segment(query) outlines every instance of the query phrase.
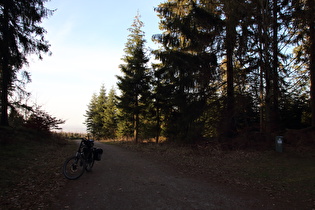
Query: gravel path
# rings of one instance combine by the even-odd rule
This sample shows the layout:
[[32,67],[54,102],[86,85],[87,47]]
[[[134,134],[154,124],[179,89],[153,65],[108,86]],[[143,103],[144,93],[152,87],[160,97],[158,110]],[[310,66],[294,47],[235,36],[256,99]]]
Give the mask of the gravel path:
[[104,151],[103,156],[101,161],[95,163],[92,172],[83,174],[78,180],[71,181],[69,180],[52,209],[112,209],[143,209],[147,210],[152,209],[285,209],[280,203],[275,203],[267,197],[263,197],[247,192],[242,192],[232,187],[224,186],[215,183],[211,183],[196,177],[192,177],[179,173],[173,168],[167,165],[158,163],[157,161],[149,160],[138,153],[126,150],[117,146],[107,145],[96,142],[95,147],[101,147]]

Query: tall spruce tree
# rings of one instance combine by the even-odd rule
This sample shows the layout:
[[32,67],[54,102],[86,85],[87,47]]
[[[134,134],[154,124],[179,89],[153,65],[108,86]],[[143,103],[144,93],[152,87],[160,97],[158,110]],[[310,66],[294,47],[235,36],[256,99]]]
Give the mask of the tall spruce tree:
[[[122,76],[117,76],[118,80],[117,84],[122,94],[118,97],[118,107],[121,109],[120,114],[120,120],[124,125],[133,124],[134,140],[136,142],[138,142],[139,136],[140,120],[140,116],[146,109],[149,92],[149,77],[147,63],[149,60],[146,54],[144,34],[142,28],[144,25],[140,18],[139,13],[135,18],[131,28],[129,28],[130,34],[124,49],[125,55],[122,59],[125,63],[120,65],[120,69],[123,74]],[[126,121],[124,124],[122,121]]]
[[94,93],[92,96],[90,103],[88,105],[88,109],[86,110],[86,114],[83,116],[87,119],[85,119],[85,124],[87,128],[87,132],[92,134],[92,136],[96,136],[97,132],[96,124],[94,118],[95,120],[95,115],[97,115],[97,108],[96,110],[97,104],[97,94]]
[[[159,83],[159,87],[155,90],[162,91],[165,97],[161,97],[161,93],[157,92],[158,100],[155,102],[162,103],[161,99],[166,101],[161,108],[165,116],[166,126],[166,136],[175,141],[192,141],[202,135],[203,124],[199,118],[203,113],[206,103],[208,97],[214,93],[212,88],[209,84],[216,78],[216,57],[214,53],[218,43],[215,40],[222,30],[222,22],[219,16],[209,12],[212,8],[207,5],[199,6],[196,1],[186,0],[174,0],[160,4],[156,9],[161,20],[160,27],[164,33],[153,36],[154,40],[162,45],[162,49],[155,51],[156,57],[162,61],[162,65],[157,68],[155,74]],[[210,20],[210,22],[205,21]]]
[[106,108],[107,99],[107,95],[106,90],[104,85],[102,85],[100,89],[99,94],[97,98],[97,106],[96,108],[97,114],[95,117],[95,122],[97,126],[97,137],[100,138],[105,138],[106,136],[106,130],[104,130],[104,111]]
[[93,135],[96,139],[104,138],[106,135],[106,133],[103,127],[104,126],[104,122],[103,118],[104,116],[104,112],[107,100],[106,91],[104,85],[102,85],[100,89],[99,94],[93,94],[90,102],[86,111],[85,117],[86,117],[85,123],[87,127],[87,131]]
[[299,66],[299,74],[305,75],[304,69],[307,69],[310,80],[310,95],[311,101],[310,106],[312,114],[311,118],[312,126],[315,126],[315,15],[315,4],[314,0],[308,0],[302,1],[296,0],[292,0],[292,20],[293,26],[290,31],[294,34],[294,39],[293,41],[296,45],[295,49],[295,53],[296,65]]
[[113,87],[109,92],[107,99],[105,103],[105,107],[103,115],[103,127],[105,135],[106,138],[113,139],[116,137],[117,127],[118,120],[117,115],[117,101],[116,97],[115,90]]
[[236,128],[235,123],[235,104],[234,81],[234,75],[235,55],[234,51],[236,47],[236,42],[237,34],[236,29],[239,19],[239,5],[241,5],[241,2],[233,0],[223,0],[223,5],[222,9],[225,17],[225,32],[226,66],[227,83],[226,100],[226,110],[224,118],[225,124],[224,135],[228,137],[234,137]]
[[41,58],[41,54],[49,51],[49,43],[44,39],[45,29],[38,25],[41,23],[42,19],[47,17],[53,13],[53,11],[49,10],[44,7],[44,3],[48,0],[6,0],[0,2],[0,71],[1,73],[0,78],[1,84],[0,88],[1,94],[0,98],[1,102],[1,116],[0,123],[3,127],[8,125],[8,107],[9,103],[8,98],[9,92],[13,90],[12,86],[17,73],[22,68],[23,64],[27,64],[27,55],[35,53]]

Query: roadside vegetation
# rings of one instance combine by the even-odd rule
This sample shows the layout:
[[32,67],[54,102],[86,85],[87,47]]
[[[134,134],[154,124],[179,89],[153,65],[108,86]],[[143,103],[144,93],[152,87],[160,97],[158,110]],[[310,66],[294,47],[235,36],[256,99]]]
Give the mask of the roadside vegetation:
[[61,172],[61,167],[65,158],[71,155],[75,149],[75,145],[67,141],[56,134],[35,132],[31,130],[1,128],[2,137],[5,136],[9,141],[5,141],[1,138],[0,145],[0,203],[1,209],[47,209],[50,203],[54,201],[55,197],[64,186],[66,182]]

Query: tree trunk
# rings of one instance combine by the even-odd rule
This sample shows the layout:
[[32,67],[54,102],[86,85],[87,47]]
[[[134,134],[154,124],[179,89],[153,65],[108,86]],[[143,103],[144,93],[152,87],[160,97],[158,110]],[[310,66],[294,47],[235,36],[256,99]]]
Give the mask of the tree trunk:
[[134,122],[134,139],[135,143],[138,143],[139,131],[139,109],[138,94],[136,94],[135,99],[135,107]]
[[[235,23],[228,13],[230,12],[229,9],[229,4],[227,9],[228,11],[226,15],[227,16],[226,21],[227,19],[226,38],[226,42],[227,74],[227,97],[226,128],[226,136],[229,137],[233,137],[235,134],[235,130],[236,130],[235,126],[234,117],[235,108],[234,91],[234,79],[233,58],[233,52],[235,44],[235,38],[236,34]],[[230,2],[227,3],[230,4]]]
[[261,67],[264,74],[265,84],[264,115],[264,131],[268,134],[270,134],[272,129],[272,112],[273,90],[273,70],[271,61],[272,57],[270,55],[270,43],[272,40],[269,34],[270,30],[271,22],[271,17],[269,1],[265,1],[260,1],[261,13],[262,20],[261,21],[261,35],[260,40],[262,48],[261,50],[262,54],[261,61]]
[[262,134],[265,130],[265,120],[264,115],[265,111],[264,94],[264,78],[263,69],[261,65],[259,69],[261,71],[259,72],[260,78],[259,93],[260,105],[260,109],[259,107],[260,113],[260,131]]
[[265,132],[265,103],[264,96],[265,98],[264,89],[264,74],[265,70],[263,57],[264,53],[263,48],[264,50],[263,37],[263,28],[261,24],[258,24],[259,42],[260,42],[259,45],[260,46],[259,53],[260,60],[259,61],[259,82],[260,80],[259,89],[259,96],[260,102],[259,100],[260,110],[260,131],[261,133]]
[[274,0],[273,5],[273,39],[272,43],[273,51],[273,63],[272,68],[273,66],[272,73],[272,98],[271,117],[271,131],[273,132],[278,130],[279,128],[279,86],[278,63],[278,20],[277,22],[278,9],[277,0]]
[[139,114],[137,114],[135,115],[134,128],[134,139],[135,143],[138,143],[139,129]]
[[5,64],[5,62],[3,62],[2,74],[1,75],[2,80],[1,87],[1,118],[0,125],[3,126],[9,126],[8,117],[8,88],[9,74],[9,70],[8,65]]
[[3,126],[7,126],[9,125],[8,118],[8,90],[10,83],[10,77],[9,56],[9,47],[8,43],[9,37],[8,35],[9,31],[9,26],[8,11],[5,4],[4,3],[3,13],[3,17],[4,15],[2,26],[3,24],[3,37],[2,52],[3,54],[1,66],[2,66],[1,73],[1,98],[0,96],[1,102],[1,114],[0,125]]
[[[157,107],[156,114],[156,137],[155,141],[156,139],[156,143],[157,145],[159,141],[160,131],[160,111],[159,107]],[[157,103],[158,105],[158,102]]]
[[308,0],[307,3],[309,10],[308,16],[309,18],[310,24],[309,22],[310,31],[310,35],[309,39],[310,43],[310,64],[309,68],[311,77],[311,94],[310,92],[311,97],[311,101],[312,121],[312,126],[315,126],[315,20],[314,16],[315,8],[314,1],[312,0]]

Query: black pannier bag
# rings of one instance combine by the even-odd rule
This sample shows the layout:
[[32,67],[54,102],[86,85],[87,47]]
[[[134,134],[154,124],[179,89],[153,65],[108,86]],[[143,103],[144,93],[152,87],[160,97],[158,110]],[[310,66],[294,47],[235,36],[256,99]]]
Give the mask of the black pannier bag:
[[103,155],[103,150],[100,148],[98,148],[94,150],[94,158],[96,161],[100,161],[101,159],[102,153]]

